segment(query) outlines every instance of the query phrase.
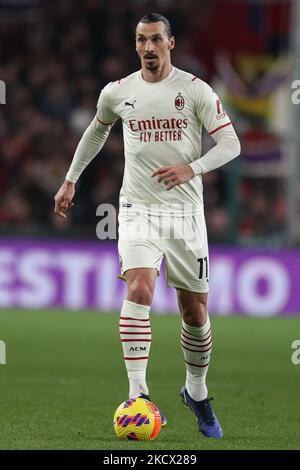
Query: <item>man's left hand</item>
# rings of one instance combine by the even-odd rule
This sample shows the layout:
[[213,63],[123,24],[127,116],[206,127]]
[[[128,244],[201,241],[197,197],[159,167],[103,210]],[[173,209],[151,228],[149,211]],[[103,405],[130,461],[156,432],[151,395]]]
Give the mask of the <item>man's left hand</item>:
[[176,186],[187,182],[192,179],[195,175],[194,171],[189,164],[182,164],[184,165],[179,165],[164,167],[162,167],[153,172],[152,177],[158,176],[158,182],[163,181],[166,186],[166,189],[169,190]]

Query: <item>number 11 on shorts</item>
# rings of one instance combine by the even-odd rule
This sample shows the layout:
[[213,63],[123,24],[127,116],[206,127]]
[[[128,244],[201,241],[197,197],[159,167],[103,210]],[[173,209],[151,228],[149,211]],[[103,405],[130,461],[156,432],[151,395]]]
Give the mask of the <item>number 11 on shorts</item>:
[[205,265],[205,278],[208,279],[208,257],[206,256],[207,257],[197,259],[197,260],[200,264],[199,269],[199,279],[203,279],[204,269],[204,263]]

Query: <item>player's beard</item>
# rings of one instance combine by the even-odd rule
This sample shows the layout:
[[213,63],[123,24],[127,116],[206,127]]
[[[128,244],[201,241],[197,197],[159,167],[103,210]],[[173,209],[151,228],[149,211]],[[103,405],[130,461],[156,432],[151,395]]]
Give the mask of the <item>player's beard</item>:
[[155,71],[159,68],[159,64],[157,63],[149,63],[147,64],[146,62],[146,68],[151,71]]
[[145,65],[148,70],[152,71],[156,71],[159,67],[159,62],[155,56],[150,62],[147,60],[145,60]]

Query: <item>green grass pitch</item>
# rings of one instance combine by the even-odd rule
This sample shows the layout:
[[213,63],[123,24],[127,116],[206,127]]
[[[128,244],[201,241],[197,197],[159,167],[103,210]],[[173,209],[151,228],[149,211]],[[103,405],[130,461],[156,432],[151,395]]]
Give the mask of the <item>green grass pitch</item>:
[[208,439],[199,434],[194,416],[179,400],[179,391],[184,381],[184,363],[179,342],[180,328],[180,316],[151,315],[153,339],[148,372],[148,379],[152,399],[168,417],[168,424],[155,441],[148,443],[120,441],[115,435],[112,424],[113,414],[118,405],[127,398],[128,386],[118,333],[118,314],[101,314],[93,312],[37,311],[0,311],[0,339],[6,342],[7,365],[0,365],[0,449],[103,449],[107,450],[126,449],[190,450],[219,449],[300,449],[300,365],[293,365],[291,343],[300,337],[299,318],[282,318],[260,319],[248,317],[211,317],[213,326],[213,355],[208,377],[209,395],[215,397],[213,404],[224,429],[224,438],[220,440]]

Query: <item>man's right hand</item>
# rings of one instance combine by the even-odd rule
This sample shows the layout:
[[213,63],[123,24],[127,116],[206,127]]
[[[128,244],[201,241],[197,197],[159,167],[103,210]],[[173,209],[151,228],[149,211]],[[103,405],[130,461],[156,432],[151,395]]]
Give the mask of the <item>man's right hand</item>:
[[55,205],[54,212],[58,215],[63,218],[66,218],[66,211],[72,207],[74,205],[72,201],[73,198],[75,193],[75,184],[65,180],[64,182],[58,191],[54,198],[55,202]]

